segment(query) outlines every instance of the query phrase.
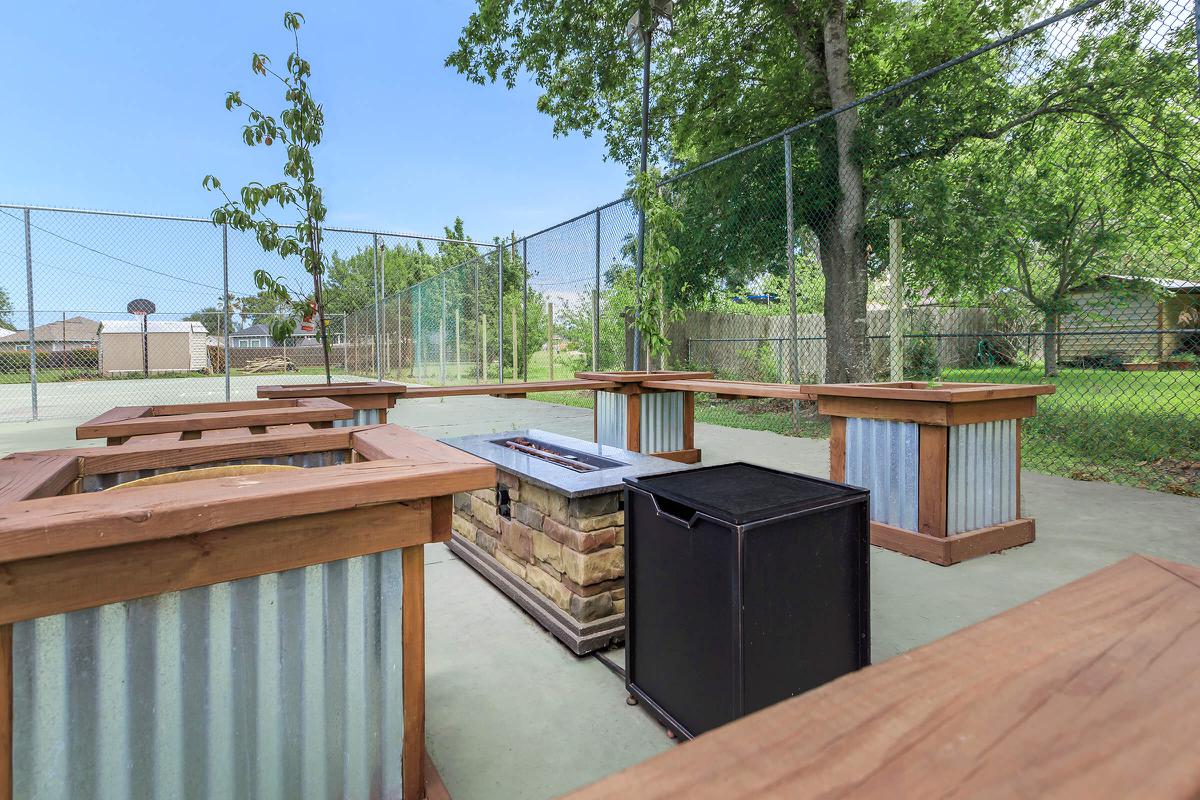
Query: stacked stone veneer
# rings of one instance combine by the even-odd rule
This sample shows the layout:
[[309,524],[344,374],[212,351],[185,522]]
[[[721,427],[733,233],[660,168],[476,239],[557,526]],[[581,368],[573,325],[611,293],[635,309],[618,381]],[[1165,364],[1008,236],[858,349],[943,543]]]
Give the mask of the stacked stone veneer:
[[498,484],[508,489],[509,519],[502,516],[497,506],[497,491],[492,489],[454,495],[453,532],[487,553],[497,564],[539,592],[579,624],[624,614],[624,513],[621,507],[621,490],[572,499],[498,469]]

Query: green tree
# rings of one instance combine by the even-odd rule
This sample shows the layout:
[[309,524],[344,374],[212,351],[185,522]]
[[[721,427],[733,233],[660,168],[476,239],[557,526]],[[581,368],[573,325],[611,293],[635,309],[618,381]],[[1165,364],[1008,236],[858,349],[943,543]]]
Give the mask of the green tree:
[[204,325],[206,330],[209,335],[217,335],[222,332],[224,323],[224,312],[223,308],[216,306],[206,306],[200,310],[184,318],[184,321],[197,321]]
[[11,318],[13,312],[13,308],[10,297],[4,289],[0,287],[0,324],[11,329],[14,327]]
[[[1041,0],[996,4],[962,0],[910,3],[895,0],[849,5],[843,0],[695,0],[678,4],[670,44],[655,48],[653,137],[660,161],[694,165],[800,121],[845,108],[796,134],[794,172],[797,219],[816,237],[823,275],[827,381],[860,380],[867,377],[866,306],[873,250],[884,252],[886,208],[881,206],[890,178],[922,162],[945,158],[970,141],[999,141],[1041,117],[1088,117],[1135,138],[1138,126],[1126,112],[1129,99],[1164,87],[1154,64],[1185,51],[1184,21],[1166,19],[1167,8],[1148,2],[1115,0],[1080,17],[1080,34],[1065,55],[1055,53],[1054,28],[973,59],[933,79],[908,86],[879,101],[852,108],[863,88],[876,89],[945,61],[1025,24],[1048,9]],[[632,166],[638,139],[638,55],[623,45],[624,21],[648,0],[480,0],[447,63],[477,82],[502,81],[511,87],[527,71],[543,90],[537,107],[554,118],[555,133],[602,131],[612,158]],[[777,236],[782,227],[780,148],[773,144],[677,183],[683,218],[682,264],[695,273],[689,283],[697,292],[721,275],[748,277],[783,264]]]
[[[271,146],[277,142],[286,149],[283,180],[267,185],[255,181],[242,188],[238,201],[230,198],[214,175],[204,177],[205,189],[220,191],[226,202],[211,213],[214,224],[225,224],[238,231],[253,231],[262,249],[278,253],[282,259],[298,255],[312,280],[312,294],[284,277],[261,269],[254,272],[255,285],[292,311],[271,319],[271,337],[281,342],[295,330],[296,317],[308,319],[317,314],[324,359],[326,383],[331,383],[330,354],[322,292],[322,276],[326,269],[322,227],[327,213],[322,191],[315,182],[312,151],[321,142],[324,120],[322,107],[313,100],[309,89],[310,65],[301,55],[298,32],[305,18],[297,12],[284,12],[284,28],[292,33],[293,45],[282,74],[272,69],[269,57],[258,52],[252,55],[252,71],[261,76],[275,78],[283,87],[286,106],[277,119],[243,100],[239,91],[228,92],[225,103],[227,110],[246,107],[249,119],[243,130],[243,141],[249,146]],[[284,228],[265,212],[272,204],[301,217],[290,229]]]

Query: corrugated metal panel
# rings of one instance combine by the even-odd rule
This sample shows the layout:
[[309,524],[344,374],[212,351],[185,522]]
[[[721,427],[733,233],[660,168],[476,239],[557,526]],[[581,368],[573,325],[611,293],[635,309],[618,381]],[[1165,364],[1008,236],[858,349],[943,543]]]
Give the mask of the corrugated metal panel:
[[670,452],[683,449],[683,394],[679,392],[655,392],[641,395],[640,450],[644,453]]
[[949,431],[948,497],[947,516],[948,533],[953,534],[1010,521],[1016,518],[1016,420],[1000,420],[951,427]]
[[149,469],[84,476],[81,489],[85,492],[99,491],[131,481],[156,475],[210,467],[249,464],[278,464],[308,468],[338,465],[347,462],[349,451],[343,450],[329,451],[265,457],[212,462],[179,467],[170,467],[158,469]]
[[871,518],[876,521],[911,531],[917,531],[919,448],[918,426],[913,423],[868,419],[848,418],[846,433],[846,483],[870,489]]
[[14,796],[31,800],[64,800],[80,798],[352,798],[400,798],[402,738],[401,551],[394,551],[17,623],[14,627]]
[[625,449],[627,443],[626,438],[626,428],[627,396],[608,391],[597,391],[595,412],[596,416],[596,431],[597,443],[604,445]]
[[333,420],[333,427],[349,427],[353,426],[381,424],[380,413],[380,409],[355,409],[352,419]]

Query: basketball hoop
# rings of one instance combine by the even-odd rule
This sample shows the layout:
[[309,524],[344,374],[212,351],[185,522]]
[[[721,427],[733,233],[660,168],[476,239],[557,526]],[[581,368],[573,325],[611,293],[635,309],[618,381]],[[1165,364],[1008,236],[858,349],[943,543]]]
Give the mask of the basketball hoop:
[[156,305],[150,300],[142,298],[138,298],[130,301],[127,305],[127,312],[133,315],[140,316],[145,316],[156,312]]

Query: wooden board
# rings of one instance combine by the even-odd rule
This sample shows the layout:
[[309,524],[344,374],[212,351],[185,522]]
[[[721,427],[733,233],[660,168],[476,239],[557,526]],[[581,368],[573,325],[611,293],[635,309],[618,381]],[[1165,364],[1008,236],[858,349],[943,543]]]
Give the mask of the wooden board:
[[[367,461],[388,459],[401,463],[464,465],[474,467],[495,467],[491,462],[406,428],[394,425],[387,425],[353,430],[351,445],[361,459]],[[494,486],[494,477],[489,485]]]
[[270,457],[290,454],[350,449],[352,434],[365,428],[335,428],[315,430],[306,425],[298,429],[270,430],[265,434],[254,435],[244,431],[241,436],[214,440],[207,436],[195,441],[179,441],[168,447],[153,437],[137,437],[123,445],[112,447],[80,448],[46,452],[78,459],[80,476],[146,469],[157,469],[223,461]]
[[0,582],[0,624],[207,585],[400,548],[413,548],[430,540],[432,513],[430,500],[423,499],[401,503],[393,503],[212,530],[205,533],[153,540],[96,550],[81,551],[8,563],[3,568],[4,581]]
[[76,454],[70,451],[49,451],[51,452],[15,453],[0,460],[0,505],[13,502],[37,498],[54,497],[68,487],[79,475],[79,460]]
[[943,537],[947,536],[947,512],[949,427],[922,425],[919,429],[918,496],[918,532],[932,536]]
[[829,456],[830,468],[830,479],[840,483],[845,481],[846,465],[846,418],[834,416],[830,420]]
[[862,384],[820,384],[807,387],[812,394],[822,397],[848,397],[905,400],[921,402],[957,403],[1052,394],[1057,388],[1051,384],[1001,384],[945,382],[931,389],[928,383],[912,381],[902,382]]
[[763,383],[706,379],[680,379],[676,380],[647,380],[640,385],[644,388],[697,392],[714,394],[724,398],[779,398],[810,401],[817,397],[809,391],[810,386],[775,383]]
[[403,798],[421,798],[425,787],[424,771],[426,752],[425,731],[425,630],[424,585],[424,553],[422,547],[409,547],[402,550],[402,617],[403,701],[404,733],[402,765]]
[[401,399],[411,399],[466,396],[492,396],[521,395],[537,392],[564,391],[578,391],[617,388],[619,384],[613,381],[597,380],[579,380],[565,379],[565,380],[499,384],[486,384],[446,386],[410,387]]
[[84,423],[81,427],[94,427],[141,417],[150,414],[151,406],[138,406],[136,407],[114,407]]
[[1021,518],[1006,523],[948,536],[938,536],[910,531],[875,521],[871,522],[871,544],[944,566],[949,566],[971,558],[995,553],[1014,547],[1032,543],[1035,538],[1035,524],[1033,519]]
[[882,799],[940,797],[1193,798],[1200,794],[1200,683],[1194,676],[1200,657],[1200,569],[1136,555],[1015,608],[918,649],[844,677],[707,734],[569,796],[570,800],[666,800],[762,800],[845,797]]
[[458,493],[494,485],[495,471],[492,464],[475,465],[459,463],[424,463],[383,460],[263,475],[211,479],[182,484],[151,486],[120,492],[91,493],[23,501],[0,506],[0,563],[159,539],[166,539],[258,522]]
[[[227,411],[205,411],[167,415],[150,415],[98,424],[86,423],[76,428],[76,439],[105,438],[119,438],[159,433],[299,423],[324,422],[353,418],[353,410],[345,405],[329,399],[317,397],[293,401],[282,407],[275,401],[264,401],[266,405],[250,409]],[[188,406],[176,406],[184,410]]]
[[708,379],[713,377],[713,372],[695,371],[617,371],[601,372],[582,371],[574,373],[576,378],[596,381],[639,384],[649,380],[656,380],[663,381],[681,379]]
[[374,381],[376,382],[340,382],[327,384],[262,385],[257,388],[257,396],[261,398],[300,398],[323,397],[339,397],[357,395],[397,395],[405,393],[408,387],[404,384]]

